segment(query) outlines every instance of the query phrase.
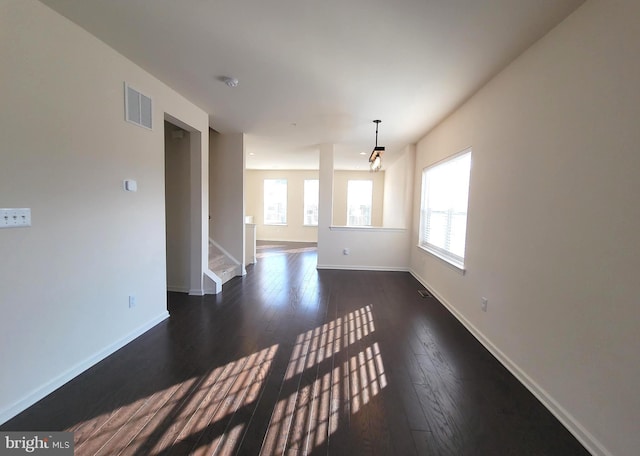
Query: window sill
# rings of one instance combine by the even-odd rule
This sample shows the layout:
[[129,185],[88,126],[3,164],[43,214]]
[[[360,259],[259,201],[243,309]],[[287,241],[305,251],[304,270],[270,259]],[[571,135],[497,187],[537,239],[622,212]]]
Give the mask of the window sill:
[[312,228],[316,228],[319,226],[316,224],[303,224],[303,227]]
[[433,250],[427,248],[421,245],[416,245],[419,249],[433,256],[439,260],[452,269],[460,273],[461,275],[465,275],[466,271],[464,264],[461,264],[450,259]]
[[281,224],[275,223],[264,223],[264,226],[280,226],[278,227],[288,226],[288,224],[286,223]]

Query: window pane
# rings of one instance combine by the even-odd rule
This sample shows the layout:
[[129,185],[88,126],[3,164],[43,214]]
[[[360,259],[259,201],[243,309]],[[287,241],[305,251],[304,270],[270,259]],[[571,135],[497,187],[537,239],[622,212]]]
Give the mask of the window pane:
[[427,234],[428,238],[427,238],[430,243],[444,249],[446,248],[447,230],[447,213],[443,211],[429,211],[429,222]]
[[373,180],[349,180],[347,187],[347,226],[371,226],[371,221],[372,197]]
[[318,226],[319,187],[319,180],[315,179],[316,180],[304,180],[304,225],[309,225]]
[[287,224],[287,179],[264,179],[264,224]]
[[471,161],[471,150],[433,167],[427,168],[423,171],[423,180],[419,242],[421,246],[441,257],[461,267],[465,266],[464,261],[470,169]]
[[454,214],[451,221],[451,230],[449,244],[449,250],[454,254],[460,257],[464,257],[466,230],[466,221],[467,219],[466,214]]

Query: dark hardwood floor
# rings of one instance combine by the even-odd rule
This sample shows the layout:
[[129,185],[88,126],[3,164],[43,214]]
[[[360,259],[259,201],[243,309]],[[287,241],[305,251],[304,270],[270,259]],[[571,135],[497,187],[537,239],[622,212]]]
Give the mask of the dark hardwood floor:
[[193,297],[169,292],[170,318],[0,427],[4,430],[74,431],[76,455],[294,454],[327,455],[584,455],[589,454],[561,424],[434,299],[419,297],[420,284],[407,273],[316,270],[316,253],[314,244],[275,243],[259,243],[258,263],[248,267],[247,276],[229,281],[219,296]]

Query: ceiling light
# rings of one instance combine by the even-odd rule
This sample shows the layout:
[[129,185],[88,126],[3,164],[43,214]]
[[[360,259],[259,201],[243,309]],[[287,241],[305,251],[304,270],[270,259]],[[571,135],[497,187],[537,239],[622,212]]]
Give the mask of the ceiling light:
[[378,126],[381,120],[375,120],[373,121],[376,125],[376,135],[375,146],[369,158],[369,165],[371,171],[376,172],[380,170],[381,168],[382,153],[386,150],[384,146],[378,146]]

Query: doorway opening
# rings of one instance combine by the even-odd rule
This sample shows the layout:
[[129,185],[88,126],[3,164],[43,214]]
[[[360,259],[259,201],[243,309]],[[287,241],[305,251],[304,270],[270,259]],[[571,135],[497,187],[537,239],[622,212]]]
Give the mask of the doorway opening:
[[190,291],[191,212],[190,179],[190,167],[191,133],[179,126],[164,120],[165,193],[166,260],[166,270],[167,290],[186,293]]

